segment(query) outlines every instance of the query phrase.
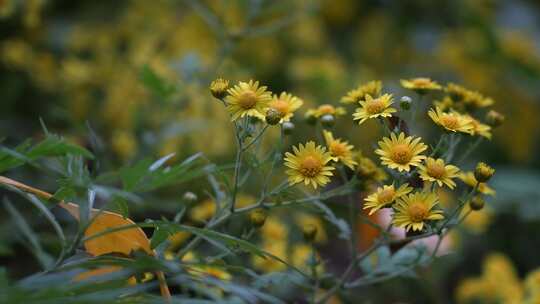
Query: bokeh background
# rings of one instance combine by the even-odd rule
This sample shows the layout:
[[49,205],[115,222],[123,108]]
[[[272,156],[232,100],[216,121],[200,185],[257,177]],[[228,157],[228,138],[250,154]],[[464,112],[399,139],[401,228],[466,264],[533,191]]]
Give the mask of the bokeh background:
[[[459,288],[469,278],[483,278],[486,284],[470,287],[468,292],[481,294],[484,303],[506,303],[523,289],[524,277],[540,265],[540,119],[540,2],[531,0],[426,0],[402,1],[380,0],[306,0],[284,1],[245,0],[167,0],[139,1],[3,0],[0,4],[0,134],[4,144],[13,146],[30,137],[38,139],[43,136],[40,118],[49,129],[83,146],[91,147],[90,138],[99,138],[98,144],[92,146],[99,160],[96,170],[106,171],[148,156],[156,158],[174,152],[179,160],[199,151],[215,162],[229,162],[234,152],[234,139],[227,112],[208,92],[208,84],[217,76],[235,80],[257,79],[275,92],[285,90],[303,98],[308,107],[323,103],[337,104],[345,93],[360,83],[375,79],[384,81],[385,90],[399,96],[411,94],[399,87],[399,79],[420,76],[430,77],[441,83],[453,81],[492,97],[496,103],[494,108],[506,116],[506,124],[495,130],[492,141],[485,141],[470,159],[471,164],[478,160],[486,161],[498,170],[491,186],[498,192],[482,213],[475,213],[449,241],[448,248],[453,254],[443,256],[430,267],[419,270],[417,279],[399,278],[358,291],[357,298],[368,303],[452,303],[460,301]],[[184,189],[175,189],[130,210],[136,219],[155,218],[175,210],[174,197],[180,195]],[[33,271],[32,265],[19,262],[28,255],[16,242],[7,241],[0,248],[0,262],[10,266],[10,277],[19,278]],[[366,147],[381,135],[375,123],[360,128],[338,122],[336,128],[358,147]],[[54,181],[29,167],[12,174],[32,184],[53,188]],[[294,137],[299,141],[305,139],[310,127],[299,119]],[[202,196],[204,192],[197,184],[185,186]],[[9,229],[2,224],[1,232],[8,239]],[[493,296],[494,290],[502,294],[499,298]]]

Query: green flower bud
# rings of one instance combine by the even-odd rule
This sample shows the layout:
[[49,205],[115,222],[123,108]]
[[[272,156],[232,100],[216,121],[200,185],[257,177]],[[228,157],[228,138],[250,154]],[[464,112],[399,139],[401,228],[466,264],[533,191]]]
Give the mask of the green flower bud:
[[477,165],[474,172],[474,175],[477,181],[481,183],[486,182],[492,177],[495,172],[495,169],[494,169],[488,165],[482,162],[481,162],[477,164]]
[[402,96],[400,100],[400,108],[403,110],[409,110],[411,107],[412,100],[411,98],[407,96]]
[[223,99],[227,94],[227,90],[229,86],[229,82],[230,81],[219,78],[215,80],[210,84],[210,91],[213,96],[218,99]]
[[494,128],[499,126],[503,124],[505,120],[505,116],[497,111],[491,110],[486,114],[486,120],[487,124]]
[[322,116],[320,120],[322,125],[325,127],[332,127],[335,123],[335,118],[333,115],[329,114],[326,114]]
[[198,198],[196,194],[192,192],[188,191],[189,192],[185,192],[183,196],[183,201],[187,202],[188,203],[192,203],[196,201],[197,201]]
[[307,112],[304,116],[305,121],[310,125],[315,125],[317,122],[317,118],[313,113],[309,112]]
[[275,125],[279,123],[282,117],[280,112],[278,110],[271,108],[267,110],[265,118],[266,122],[270,125]]
[[294,131],[295,127],[295,125],[291,122],[284,122],[282,125],[283,132],[285,135],[289,135]]
[[308,224],[302,227],[302,229],[303,235],[306,241],[311,242],[315,239],[316,236],[318,231],[316,226],[311,224]]
[[469,205],[471,209],[471,210],[478,211],[484,208],[485,202],[480,196],[475,196],[470,200]]
[[265,210],[263,209],[256,209],[249,214],[249,218],[251,223],[254,227],[259,228],[263,226],[266,220],[267,216],[267,214]]

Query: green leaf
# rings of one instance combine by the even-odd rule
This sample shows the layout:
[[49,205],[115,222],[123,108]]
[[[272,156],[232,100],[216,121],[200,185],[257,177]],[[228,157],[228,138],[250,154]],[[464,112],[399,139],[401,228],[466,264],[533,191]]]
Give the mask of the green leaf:
[[30,141],[26,141],[13,149],[5,147],[0,147],[0,172],[2,172],[34,161],[40,158],[70,155],[80,156],[91,159],[94,158],[93,154],[84,148],[74,144],[67,142],[62,138],[56,135],[48,134],[46,138],[32,147]]
[[122,197],[115,195],[113,198],[113,203],[117,208],[118,213],[122,215],[125,218],[129,217],[129,207],[127,201]]
[[169,235],[179,231],[186,231],[199,236],[205,239],[209,240],[216,241],[224,245],[229,249],[234,252],[234,251],[243,250],[250,253],[262,257],[271,256],[260,249],[255,245],[247,241],[225,234],[204,228],[200,228],[168,222],[162,221],[152,221],[151,223],[163,230],[168,231]]
[[154,229],[153,236],[152,234],[150,245],[152,249],[154,249],[162,243],[167,240],[167,239],[170,234],[168,231],[163,229],[159,226],[158,226]]
[[68,154],[77,155],[92,159],[94,158],[93,154],[84,148],[74,144],[67,142],[62,138],[56,135],[48,135],[43,141],[39,143],[28,151],[26,155],[28,158],[33,160],[41,157],[62,156]]
[[133,166],[124,168],[120,170],[120,175],[126,190],[130,191],[145,192],[170,185],[188,181],[203,175],[207,173],[207,167],[198,166],[196,160],[198,160],[202,154],[198,153],[183,161],[182,163],[169,167],[163,167],[167,157],[154,162],[148,159],[144,159]]
[[22,243],[26,245],[35,256],[42,266],[43,268],[47,269],[53,263],[53,259],[43,250],[39,241],[39,238],[32,229],[19,211],[11,204],[7,198],[4,199],[4,205],[6,209],[11,216],[15,225],[22,235],[26,238],[27,242]]
[[161,98],[165,99],[169,97],[177,91],[175,85],[169,83],[164,79],[155,73],[150,66],[144,65],[142,69],[140,74],[140,78],[143,83],[152,93]]

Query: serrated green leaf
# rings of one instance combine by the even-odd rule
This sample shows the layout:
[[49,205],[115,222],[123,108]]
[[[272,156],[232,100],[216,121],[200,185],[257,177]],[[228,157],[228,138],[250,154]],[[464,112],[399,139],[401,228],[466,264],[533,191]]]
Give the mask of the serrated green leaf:
[[54,135],[49,135],[49,136],[29,150],[26,154],[28,158],[33,160],[40,157],[62,156],[68,154],[79,155],[90,159],[94,158],[93,154],[84,148],[74,144],[67,142],[62,138],[58,136]]

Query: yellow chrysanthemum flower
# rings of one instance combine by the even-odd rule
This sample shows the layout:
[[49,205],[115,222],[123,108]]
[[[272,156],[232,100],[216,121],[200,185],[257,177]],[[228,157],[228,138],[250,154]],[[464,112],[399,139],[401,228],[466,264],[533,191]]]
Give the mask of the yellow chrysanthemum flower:
[[444,218],[441,210],[432,210],[438,203],[438,198],[436,194],[431,192],[417,192],[398,198],[395,207],[395,212],[393,216],[393,223],[395,226],[405,228],[408,232],[411,228],[414,231],[421,231],[424,227],[425,222],[431,220],[440,220]]
[[445,89],[448,94],[456,101],[464,104],[464,106],[471,108],[482,108],[490,106],[494,104],[493,99],[483,96],[480,92],[470,90],[462,86],[458,85],[454,83],[448,83]]
[[385,94],[376,98],[372,98],[369,94],[365,96],[365,100],[360,102],[361,107],[357,108],[353,116],[353,120],[360,120],[358,124],[361,124],[368,119],[372,118],[383,117],[390,117],[393,115],[390,113],[395,113],[397,110],[389,106],[393,104],[392,95],[390,94]]
[[391,133],[390,138],[384,137],[383,140],[378,142],[380,149],[375,150],[375,153],[379,155],[383,165],[385,165],[392,169],[396,169],[399,171],[410,171],[411,167],[420,165],[421,161],[426,158],[425,156],[420,154],[427,149],[427,145],[420,142],[421,138],[420,137],[414,138],[412,136],[406,137],[402,131],[397,137],[395,133]]
[[432,182],[436,182],[440,188],[444,184],[448,186],[451,190],[457,185],[452,179],[458,176],[459,168],[455,166],[451,165],[446,165],[443,159],[436,159],[429,157],[425,160],[425,165],[418,165],[419,170],[420,178],[425,181]]
[[280,123],[290,120],[293,116],[295,111],[300,108],[303,104],[303,100],[286,92],[282,92],[279,96],[275,94],[269,104],[269,109],[273,109],[277,111],[280,115],[281,119]]
[[358,164],[353,158],[352,150],[354,149],[354,146],[348,144],[348,141],[344,141],[340,139],[335,139],[330,131],[324,130],[323,129],[323,133],[325,141],[331,156],[335,158],[351,169],[354,169],[354,166]]
[[[253,255],[252,260],[254,267],[265,272],[275,272],[282,271],[286,269],[286,265],[275,259],[270,257],[262,257]],[[287,245],[285,241],[275,241],[273,242],[264,242],[262,246],[262,250],[282,259],[286,261],[287,255]]]
[[271,92],[265,90],[268,88],[265,86],[259,86],[259,82],[251,80],[248,82],[240,82],[236,85],[228,90],[229,96],[226,96],[227,108],[231,115],[233,121],[245,116],[253,116],[263,120],[265,119],[265,114],[264,110],[268,107],[268,103],[272,100]]
[[493,99],[484,96],[480,93],[475,91],[469,91],[464,97],[463,102],[467,107],[472,108],[484,108],[493,105],[494,103]]
[[533,271],[528,274],[527,275],[524,281],[524,284],[525,288],[529,294],[533,294],[539,296],[540,296],[540,268],[537,268],[537,269]]
[[216,210],[216,203],[214,200],[210,199],[206,199],[195,206],[189,210],[189,218],[197,222],[204,222],[210,219],[214,214]]
[[359,177],[367,181],[382,182],[389,177],[383,169],[376,165],[374,161],[367,157],[363,156],[361,152],[356,152],[354,157],[358,164],[356,170]]
[[377,97],[380,95],[382,88],[382,81],[369,81],[348,92],[345,96],[341,98],[340,102],[346,104],[354,104],[364,100],[366,95]]
[[434,104],[436,108],[440,108],[443,112],[449,111],[452,109],[454,109],[455,105],[454,101],[448,96],[446,96],[442,99],[440,100],[436,100],[432,103]]
[[317,109],[312,109],[308,110],[307,115],[311,115],[317,118],[318,118],[324,115],[329,114],[335,116],[341,116],[346,114],[346,112],[345,108],[341,107],[334,107],[333,105],[327,104],[323,104],[316,108]]
[[[458,176],[460,180],[461,180],[466,184],[471,187],[475,187],[478,182],[477,181],[474,175],[474,172],[461,172]],[[495,190],[491,188],[485,183],[479,183],[477,189],[477,191],[483,194],[494,196],[496,194]]]
[[449,112],[444,112],[437,106],[435,110],[431,109],[428,112],[429,117],[438,125],[442,127],[447,130],[454,132],[460,132],[470,134],[472,134],[473,124],[470,118],[466,116],[462,115],[457,112],[453,111]]
[[484,137],[490,140],[492,136],[491,132],[491,128],[489,125],[481,123],[481,122],[469,115],[465,115],[470,119],[472,127],[471,134],[474,135],[478,135]]
[[438,83],[434,81],[429,78],[421,77],[417,77],[419,78],[405,79],[401,79],[400,82],[401,86],[407,89],[413,90],[420,94],[426,93],[429,90],[441,90],[442,88]]
[[[307,272],[311,270],[309,263],[313,254],[313,247],[305,244],[300,244],[294,246],[291,251],[290,259],[290,263],[297,268],[305,272]],[[323,264],[319,263],[315,269],[317,273],[321,273],[324,269]],[[317,252],[315,258],[320,259],[319,255]]]
[[371,209],[368,214],[371,215],[380,209],[386,207],[390,206],[396,199],[411,192],[414,188],[409,187],[408,184],[404,184],[397,188],[397,190],[393,184],[391,185],[385,185],[382,187],[378,187],[376,191],[368,196],[364,201],[365,201],[363,209]]
[[198,266],[188,266],[188,272],[189,272],[193,275],[203,277],[212,277],[223,281],[227,281],[231,279],[232,277],[230,273],[219,267],[207,265],[202,265]]
[[286,151],[285,158],[285,167],[291,168],[285,172],[289,175],[289,184],[294,184],[304,182],[306,186],[310,184],[315,188],[326,185],[330,180],[329,176],[334,175],[331,171],[335,169],[333,166],[327,166],[327,163],[334,159],[329,152],[326,152],[326,148],[320,146],[316,146],[313,141],[308,141],[306,145],[300,144],[298,148],[294,146],[293,147],[294,154]]
[[288,230],[286,225],[280,220],[274,216],[270,216],[265,220],[265,224],[260,229],[263,240],[271,242],[280,241],[286,241],[288,237]]

